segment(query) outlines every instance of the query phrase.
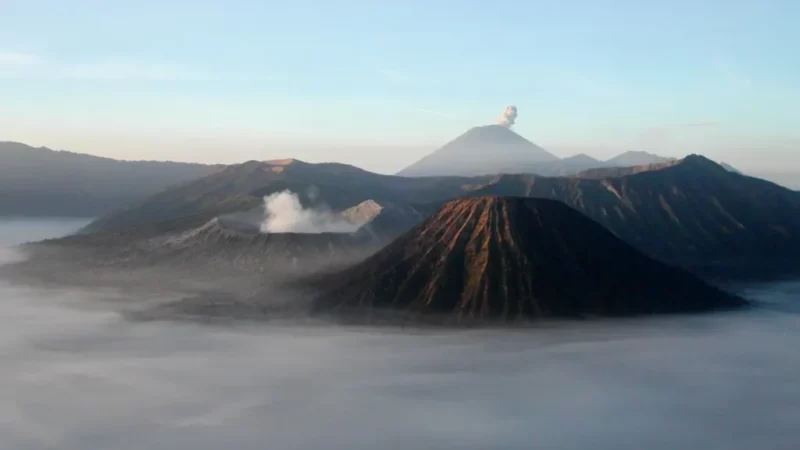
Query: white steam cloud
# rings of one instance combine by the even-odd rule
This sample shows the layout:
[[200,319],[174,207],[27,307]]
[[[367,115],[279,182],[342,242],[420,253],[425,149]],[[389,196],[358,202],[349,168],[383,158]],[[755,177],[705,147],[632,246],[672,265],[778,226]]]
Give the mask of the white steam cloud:
[[288,190],[264,196],[265,218],[260,227],[262,233],[318,233],[331,232],[346,233],[355,231],[360,227],[348,221],[341,216],[326,209],[316,208],[303,208],[298,195]]
[[509,128],[513,126],[518,115],[517,108],[516,106],[511,105],[506,107],[503,113],[499,119],[498,124]]

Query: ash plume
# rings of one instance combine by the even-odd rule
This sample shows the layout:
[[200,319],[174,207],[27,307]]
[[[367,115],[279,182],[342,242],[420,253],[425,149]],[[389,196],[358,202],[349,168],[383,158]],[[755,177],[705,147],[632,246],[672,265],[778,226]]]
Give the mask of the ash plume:
[[509,128],[513,126],[518,115],[517,107],[512,105],[508,105],[501,116],[498,120],[498,124]]
[[346,233],[355,231],[360,227],[348,221],[339,215],[326,209],[316,208],[303,208],[298,195],[288,190],[264,196],[265,218],[260,227],[262,233],[320,233],[331,232]]

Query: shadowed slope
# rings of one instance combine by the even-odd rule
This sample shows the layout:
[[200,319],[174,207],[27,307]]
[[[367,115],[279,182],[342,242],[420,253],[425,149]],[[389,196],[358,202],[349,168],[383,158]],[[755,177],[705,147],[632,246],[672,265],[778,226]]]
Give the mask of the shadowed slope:
[[183,262],[190,264],[230,264],[245,271],[268,272],[272,274],[316,269],[330,263],[341,264],[358,260],[373,252],[376,248],[365,240],[349,233],[262,233],[255,231],[245,231],[223,219],[214,219],[199,228],[171,237],[154,248],[148,256],[149,261],[163,263],[168,262],[170,266]]
[[435,206],[423,204],[419,205],[395,204],[385,202],[379,203],[369,200],[340,213],[348,220],[361,226],[355,234],[371,241],[387,243],[410,229],[421,222],[436,210]]
[[402,212],[413,210],[426,217],[445,202],[460,196],[525,196],[560,200],[596,221],[627,242],[651,257],[708,275],[738,278],[781,276],[800,267],[800,197],[797,193],[766,181],[733,173],[704,157],[693,155],[678,161],[632,168],[600,169],[571,178],[552,178],[529,175],[505,175],[469,178],[409,178],[374,174],[341,164],[309,164],[298,161],[253,162],[231,167],[213,175],[163,192],[136,206],[98,220],[87,230],[155,235],[183,231],[199,227],[216,217],[242,218],[263,216],[263,195],[288,189],[298,194],[305,206],[321,203],[337,212],[356,207],[352,214],[367,219],[378,212],[378,208],[358,208],[359,203],[369,200],[383,207],[364,229],[382,237],[394,237],[417,223],[413,216]]
[[202,177],[220,170],[221,166],[208,166],[196,164],[148,161],[123,161],[82,154],[31,147],[17,142],[0,142],[0,216],[55,216],[94,217],[132,204],[171,186]]
[[472,195],[512,195],[558,199],[585,214],[624,240],[650,256],[666,262],[704,271],[743,275],[764,270],[764,275],[773,271],[767,261],[791,266],[800,254],[800,198],[796,193],[767,181],[730,172],[702,156],[692,155],[682,160],[656,165],[622,169],[600,169],[580,178],[562,179],[538,177],[527,175],[505,175],[474,191]]
[[472,179],[454,178],[408,178],[375,174],[349,165],[334,163],[309,164],[295,159],[263,162],[254,161],[227,167],[218,173],[166,190],[140,203],[101,218],[86,227],[85,232],[113,232],[142,227],[155,228],[159,231],[177,231],[199,226],[218,216],[251,210],[262,205],[264,196],[286,190],[296,193],[305,207],[321,204],[334,210],[344,210],[370,199],[378,202],[409,203],[450,199],[463,193],[462,185],[477,181]]
[[459,317],[539,318],[596,315],[624,315],[702,311],[741,304],[740,300],[707,285],[691,274],[649,259],[605,230],[601,226],[560,202],[542,199],[482,197],[449,202],[433,216],[365,261],[323,282],[329,290],[315,302],[318,310],[356,310],[387,309],[415,313],[436,313]]
[[103,275],[103,271],[110,272],[145,271],[152,272],[155,278],[171,280],[179,284],[179,280],[199,280],[203,282],[215,282],[226,277],[251,276],[250,280],[265,281],[279,279],[285,276],[312,272],[321,268],[340,267],[362,260],[379,248],[380,244],[363,236],[350,233],[262,233],[250,224],[233,221],[227,218],[216,218],[200,226],[180,233],[159,234],[128,232],[78,235],[28,244],[24,249],[31,257],[31,261],[42,267],[52,267],[54,272]]

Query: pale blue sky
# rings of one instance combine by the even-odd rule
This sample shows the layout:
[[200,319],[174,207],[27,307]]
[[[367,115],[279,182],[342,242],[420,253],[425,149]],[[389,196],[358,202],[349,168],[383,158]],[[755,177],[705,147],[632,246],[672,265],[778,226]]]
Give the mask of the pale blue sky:
[[128,1],[0,0],[0,138],[115,157],[224,162],[292,156],[312,161],[337,160],[384,172],[394,172],[474,125],[492,123],[508,103],[519,107],[516,131],[562,157],[582,151],[602,158],[626,150],[647,150],[674,157],[697,151],[753,171],[800,169],[800,1],[507,1],[324,1],[148,0]]

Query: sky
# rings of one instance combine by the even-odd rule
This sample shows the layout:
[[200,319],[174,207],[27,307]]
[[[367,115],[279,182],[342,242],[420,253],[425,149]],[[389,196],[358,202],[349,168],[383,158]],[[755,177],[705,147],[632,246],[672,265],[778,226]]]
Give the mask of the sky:
[[126,1],[0,0],[0,139],[125,159],[147,159],[229,163],[290,157],[311,161],[341,161],[383,173],[394,173],[473,126],[494,123],[507,104],[518,106],[517,132],[561,157],[583,152],[603,159],[631,149],[678,157],[697,152],[752,172],[800,172],[800,1],[657,1],[623,0],[565,1],[509,0],[504,2],[416,0],[397,1],[146,0]]

